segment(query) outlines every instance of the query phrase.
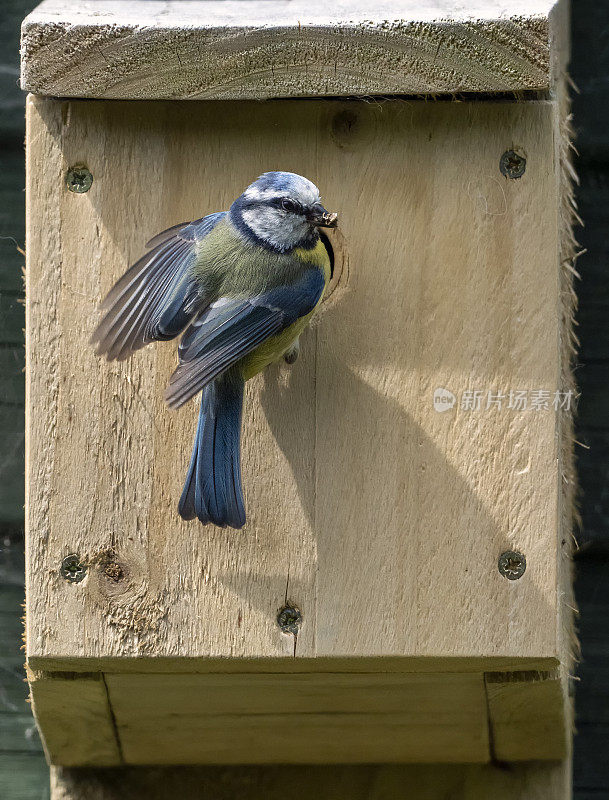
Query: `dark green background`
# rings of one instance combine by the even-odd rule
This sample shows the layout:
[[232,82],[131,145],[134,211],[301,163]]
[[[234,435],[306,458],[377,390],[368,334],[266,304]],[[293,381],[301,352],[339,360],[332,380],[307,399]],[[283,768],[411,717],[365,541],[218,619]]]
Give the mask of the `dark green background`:
[[[609,793],[609,420],[607,412],[609,397],[609,0],[573,0],[573,52],[571,73],[581,93],[573,99],[581,186],[577,193],[580,213],[587,226],[577,234],[587,253],[577,261],[582,278],[578,286],[580,353],[576,373],[581,392],[577,439],[590,449],[578,448],[583,527],[579,534],[580,549],[576,556],[576,594],[581,613],[579,631],[583,654],[576,697],[578,735],[575,741],[574,787],[576,800],[607,800]],[[0,440],[4,443],[0,452],[0,799],[5,800],[43,800],[48,797],[48,772],[28,705],[22,665],[23,541],[23,409],[24,375],[22,280],[24,233],[23,95],[18,88],[18,45],[20,20],[36,4],[24,0],[3,0],[0,10]]]

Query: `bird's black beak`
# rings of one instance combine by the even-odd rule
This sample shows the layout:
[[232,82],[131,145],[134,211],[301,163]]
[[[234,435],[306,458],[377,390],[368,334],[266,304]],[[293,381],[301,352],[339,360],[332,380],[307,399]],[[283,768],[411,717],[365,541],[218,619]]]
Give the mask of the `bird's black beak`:
[[316,203],[307,210],[306,218],[313,226],[320,227],[335,228],[338,223],[338,214],[328,212],[320,203]]

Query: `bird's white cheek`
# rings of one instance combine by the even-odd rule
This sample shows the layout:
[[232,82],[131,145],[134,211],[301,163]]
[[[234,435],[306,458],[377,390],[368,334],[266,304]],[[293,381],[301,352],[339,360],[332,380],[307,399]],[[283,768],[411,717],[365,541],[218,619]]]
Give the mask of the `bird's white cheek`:
[[278,209],[270,208],[246,209],[242,215],[244,221],[256,236],[276,247],[289,248],[303,239],[307,235],[308,225],[304,217],[293,214],[286,214]]

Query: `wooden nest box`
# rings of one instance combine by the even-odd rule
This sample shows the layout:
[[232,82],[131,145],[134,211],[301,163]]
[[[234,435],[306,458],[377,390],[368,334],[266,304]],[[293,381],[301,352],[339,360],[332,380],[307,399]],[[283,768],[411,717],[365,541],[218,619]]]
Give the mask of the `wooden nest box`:
[[[27,331],[27,658],[34,708],[50,761],[59,765],[516,761],[565,757],[570,727],[567,694],[570,642],[571,439],[572,243],[565,76],[567,29],[565,5],[543,0],[459,4],[441,0],[433,13],[408,0],[372,6],[354,2],[69,2],[46,0],[23,22],[22,81],[27,91]],[[181,521],[176,510],[196,422],[196,402],[174,413],[164,406],[163,391],[176,360],[175,343],[152,345],[124,363],[106,363],[88,345],[102,298],[157,231],[225,208],[261,172],[278,169],[300,172],[321,187],[324,203],[340,213],[340,231],[333,237],[338,284],[318,322],[305,336],[297,365],[271,368],[248,384],[243,432],[243,466],[248,522],[241,532]]]

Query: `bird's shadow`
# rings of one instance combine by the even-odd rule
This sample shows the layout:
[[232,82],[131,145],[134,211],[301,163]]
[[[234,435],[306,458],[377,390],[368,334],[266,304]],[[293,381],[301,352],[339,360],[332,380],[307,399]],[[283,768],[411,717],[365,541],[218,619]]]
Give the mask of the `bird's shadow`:
[[[259,398],[273,436],[291,468],[302,508],[314,535],[318,561],[316,597],[321,608],[331,599],[335,614],[317,615],[317,649],[342,645],[341,622],[356,608],[365,608],[370,619],[381,620],[393,617],[386,632],[388,643],[395,634],[395,618],[413,613],[428,620],[429,625],[415,623],[420,638],[415,648],[425,649],[430,643],[458,655],[459,641],[470,642],[479,628],[499,648],[508,637],[509,613],[497,618],[495,593],[509,583],[497,573],[497,558],[503,550],[513,549],[515,531],[510,529],[510,513],[503,514],[500,502],[494,511],[479,493],[479,484],[491,481],[488,471],[507,468],[495,462],[489,448],[487,464],[470,482],[466,464],[451,463],[442,445],[442,435],[432,437],[399,400],[364,380],[327,348],[321,372],[316,338],[321,332],[314,329],[304,336],[300,360],[293,366],[277,365],[267,370]],[[526,589],[544,619],[553,613],[531,574]],[[451,626],[433,624],[444,612],[449,597],[458,598],[451,605]],[[433,398],[427,395],[416,400],[431,405]],[[544,565],[531,564],[531,571],[538,574]],[[387,601],[396,603],[392,613],[387,615]],[[315,438],[312,446],[302,440],[309,435]],[[532,636],[536,624],[529,620],[530,632]],[[338,574],[341,588],[335,591]]]

